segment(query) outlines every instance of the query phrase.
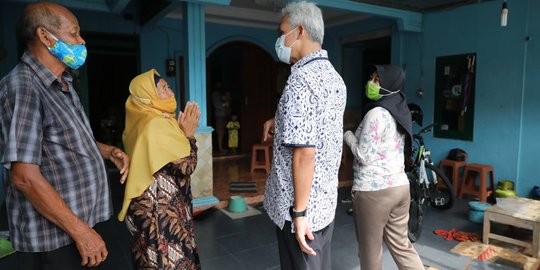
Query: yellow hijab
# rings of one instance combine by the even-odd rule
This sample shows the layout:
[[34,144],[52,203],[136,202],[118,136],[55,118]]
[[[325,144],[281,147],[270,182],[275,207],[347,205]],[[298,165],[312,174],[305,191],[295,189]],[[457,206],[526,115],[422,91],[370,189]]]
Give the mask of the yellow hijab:
[[135,77],[129,85],[130,95],[125,103],[126,113],[125,129],[123,135],[123,141],[126,152],[131,158],[129,173],[126,185],[122,209],[118,216],[119,221],[123,220],[132,199],[141,195],[153,182],[153,174],[170,162],[190,155],[190,142],[178,125],[175,115],[176,107],[176,101],[174,97],[163,99],[158,98],[154,75],[161,76],[154,68]]

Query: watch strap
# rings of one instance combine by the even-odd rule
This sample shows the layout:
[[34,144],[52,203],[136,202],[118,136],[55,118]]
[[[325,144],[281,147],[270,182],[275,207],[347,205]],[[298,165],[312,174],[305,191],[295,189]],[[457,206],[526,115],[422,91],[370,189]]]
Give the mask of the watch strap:
[[307,209],[306,209],[302,211],[296,211],[292,205],[289,209],[289,212],[292,219],[299,218],[297,217],[302,217],[306,216]]

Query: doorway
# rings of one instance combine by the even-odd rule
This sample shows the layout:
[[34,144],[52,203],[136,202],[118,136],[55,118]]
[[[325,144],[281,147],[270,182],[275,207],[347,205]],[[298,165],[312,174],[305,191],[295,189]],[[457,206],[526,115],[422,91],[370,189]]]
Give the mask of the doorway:
[[82,93],[82,99],[86,99],[87,110],[93,131],[97,141],[117,146],[122,148],[122,133],[124,128],[125,116],[125,103],[126,99],[129,95],[129,83],[138,73],[138,44],[136,36],[90,33],[85,35],[86,45],[88,49],[88,58],[85,71],[86,73],[88,90],[86,94]]
[[[234,41],[221,46],[211,53],[207,61],[207,112],[209,125],[217,129],[220,124],[219,116],[220,103],[230,103],[225,111],[225,121],[229,121],[232,114],[236,115],[240,123],[239,140],[237,153],[250,153],[252,145],[261,142],[262,134],[262,126],[265,121],[273,117],[281,90],[278,89],[277,76],[278,65],[270,54],[257,45],[243,41]],[[224,136],[222,140],[224,151],[219,153],[218,129],[213,134],[213,143],[214,155],[232,154],[228,148],[227,131],[223,132]],[[230,94],[230,102],[226,96]]]
[[352,108],[359,109],[365,106],[368,102],[364,95],[364,86],[371,74],[374,65],[383,64],[390,64],[391,58],[391,39],[389,36],[379,38],[363,40],[349,43],[343,44],[343,78],[347,86],[348,91],[347,104],[347,108]]
[[[389,64],[391,60],[391,39],[389,35],[384,37],[370,38],[359,37],[359,39],[347,42],[342,45],[342,76],[347,88],[347,104],[344,116],[344,130],[356,130],[364,114],[363,108],[367,105],[368,100],[365,96],[365,92],[364,87],[371,74],[374,65],[379,64]],[[344,150],[345,160],[352,160],[352,153]],[[352,163],[345,163],[346,171],[352,171]]]
[[[123,149],[122,136],[125,120],[125,102],[129,94],[129,83],[139,72],[138,41],[137,36],[112,34],[90,33],[84,35],[88,52],[87,62],[79,71],[74,81],[78,84],[79,93],[84,107],[89,118],[93,133],[97,141],[116,146]],[[114,213],[120,212],[125,186],[119,183],[120,176],[114,165],[110,162],[106,162],[108,170],[108,174]]]

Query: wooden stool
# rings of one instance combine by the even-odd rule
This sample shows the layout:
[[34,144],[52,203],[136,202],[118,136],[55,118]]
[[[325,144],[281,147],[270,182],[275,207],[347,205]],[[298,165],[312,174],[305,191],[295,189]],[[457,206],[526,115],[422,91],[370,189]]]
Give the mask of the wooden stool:
[[[270,170],[271,159],[270,158],[270,145],[266,144],[254,144],[252,148],[251,167],[251,172],[254,172],[254,170],[259,169],[264,169],[266,172],[266,174],[269,174]],[[264,160],[260,162],[257,158],[259,150],[260,151],[264,152],[263,153]]]
[[[472,163],[467,165],[466,163],[463,178],[463,185],[462,183],[459,196],[462,198],[464,194],[469,194],[478,196],[481,202],[486,202],[489,195],[493,192],[494,188],[494,171],[493,166],[489,165]],[[476,173],[480,176],[480,185],[478,190],[476,190],[475,181],[476,177],[471,174]],[[490,179],[491,189],[488,191],[487,184],[488,173],[490,173]]]
[[451,179],[454,191],[454,195],[459,193],[459,177],[460,169],[466,166],[466,161],[458,161],[450,160],[444,159],[446,160],[440,160],[439,164],[439,168],[442,172],[446,172],[446,170],[448,167],[452,168],[451,175],[452,173],[452,177]]

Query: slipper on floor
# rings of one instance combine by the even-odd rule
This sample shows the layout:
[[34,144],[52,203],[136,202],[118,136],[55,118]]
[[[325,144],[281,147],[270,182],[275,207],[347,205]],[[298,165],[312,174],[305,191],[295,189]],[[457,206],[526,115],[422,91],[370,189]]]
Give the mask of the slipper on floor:
[[479,241],[479,236],[474,233],[470,233],[462,231],[456,231],[455,236],[454,234],[454,239],[458,241],[463,242],[468,241],[475,242]]
[[448,231],[440,229],[436,230],[434,230],[434,233],[442,237],[447,240],[456,240],[461,242],[470,241],[474,242],[479,241],[479,236],[476,234],[462,231],[458,231],[456,228],[452,228],[452,229]]
[[454,235],[456,231],[456,229],[454,228],[449,231],[443,230],[442,229],[434,230],[434,233],[442,237],[447,240],[452,240],[454,239]]

